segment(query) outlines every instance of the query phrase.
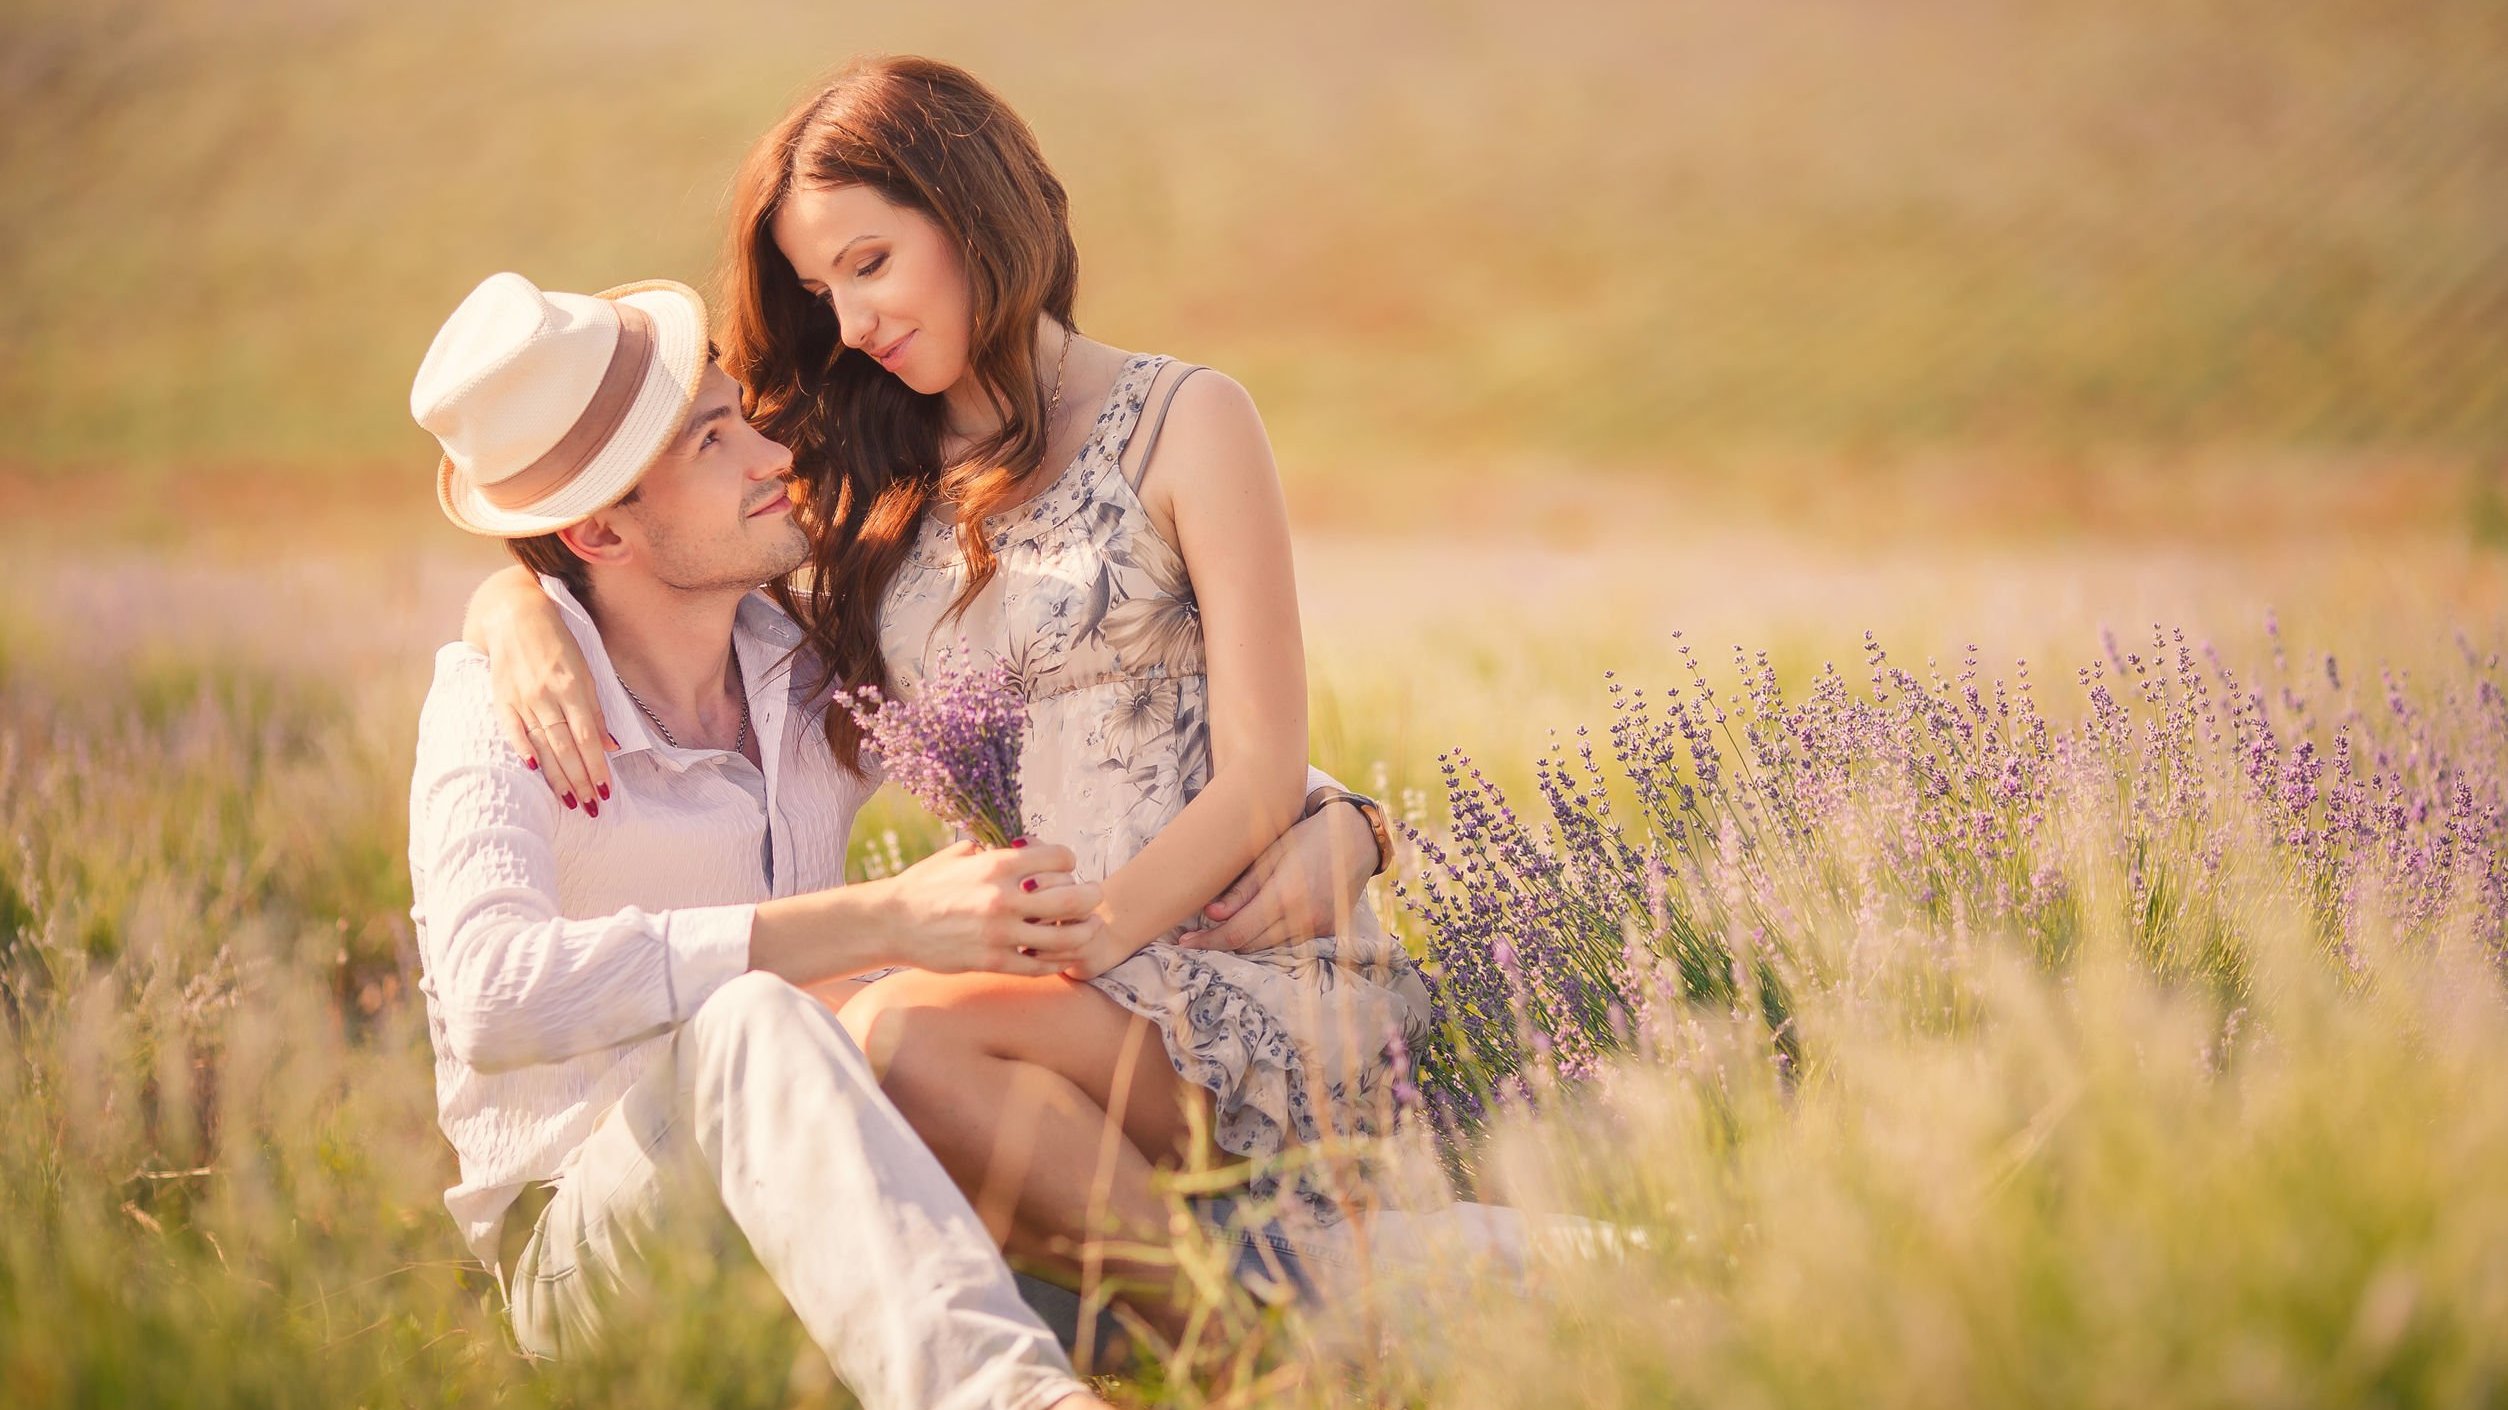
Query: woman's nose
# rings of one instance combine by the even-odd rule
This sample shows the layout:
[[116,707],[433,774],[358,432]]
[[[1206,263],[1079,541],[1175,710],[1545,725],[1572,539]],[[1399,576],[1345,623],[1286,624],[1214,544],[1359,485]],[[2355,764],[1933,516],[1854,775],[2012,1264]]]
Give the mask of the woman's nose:
[[870,345],[870,335],[877,323],[866,308],[858,306],[849,308],[831,295],[830,305],[839,323],[841,341],[845,346],[860,351]]

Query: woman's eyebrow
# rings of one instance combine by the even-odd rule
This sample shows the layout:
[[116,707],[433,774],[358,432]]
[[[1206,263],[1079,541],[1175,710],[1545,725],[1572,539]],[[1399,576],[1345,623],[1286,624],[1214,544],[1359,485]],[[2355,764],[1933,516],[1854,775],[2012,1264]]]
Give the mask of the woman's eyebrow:
[[[884,238],[877,233],[865,233],[847,241],[827,262],[829,268],[833,269],[841,264],[845,256],[855,245],[867,240]],[[804,286],[820,284],[819,280],[805,272],[796,269],[796,273]]]
[[877,233],[867,233],[854,237],[838,249],[828,262],[831,268],[842,263],[845,256],[855,245],[867,240],[881,238]]

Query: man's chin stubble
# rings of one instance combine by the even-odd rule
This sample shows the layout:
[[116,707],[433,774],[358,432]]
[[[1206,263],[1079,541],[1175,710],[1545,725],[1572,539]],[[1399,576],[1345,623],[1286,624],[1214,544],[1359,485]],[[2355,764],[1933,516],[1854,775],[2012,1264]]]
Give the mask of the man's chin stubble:
[[[768,547],[762,546],[757,556],[744,563],[677,564],[656,563],[655,575],[666,586],[681,592],[748,591],[785,578],[808,560],[808,542],[797,525],[787,525],[792,530],[788,539]],[[657,541],[658,547],[668,541]]]

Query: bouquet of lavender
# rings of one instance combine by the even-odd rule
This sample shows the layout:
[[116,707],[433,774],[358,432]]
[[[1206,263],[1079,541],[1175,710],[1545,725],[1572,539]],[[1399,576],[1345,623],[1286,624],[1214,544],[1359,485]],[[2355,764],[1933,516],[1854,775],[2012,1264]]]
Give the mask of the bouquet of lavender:
[[1018,780],[1018,762],[1027,722],[1025,691],[1009,667],[998,661],[985,668],[955,669],[952,654],[945,652],[914,700],[886,699],[875,686],[864,686],[852,697],[836,697],[863,731],[889,778],[935,814],[986,846],[1002,847],[1025,832]]

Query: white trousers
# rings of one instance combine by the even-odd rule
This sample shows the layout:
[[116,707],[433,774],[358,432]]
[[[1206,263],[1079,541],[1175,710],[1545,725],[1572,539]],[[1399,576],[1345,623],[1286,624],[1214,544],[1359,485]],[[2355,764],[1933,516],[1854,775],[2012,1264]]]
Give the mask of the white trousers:
[[1083,1389],[1053,1336],[1019,1297],[1010,1272],[974,1212],[932,1154],[880,1090],[862,1053],[822,1004],[774,976],[753,972],[722,986],[672,1038],[672,1058],[640,1078],[570,1159],[509,1280],[514,1327],[526,1350],[553,1357],[602,1333],[604,1308],[662,1242],[704,1235],[726,1214],[865,1410],[1037,1410]]

